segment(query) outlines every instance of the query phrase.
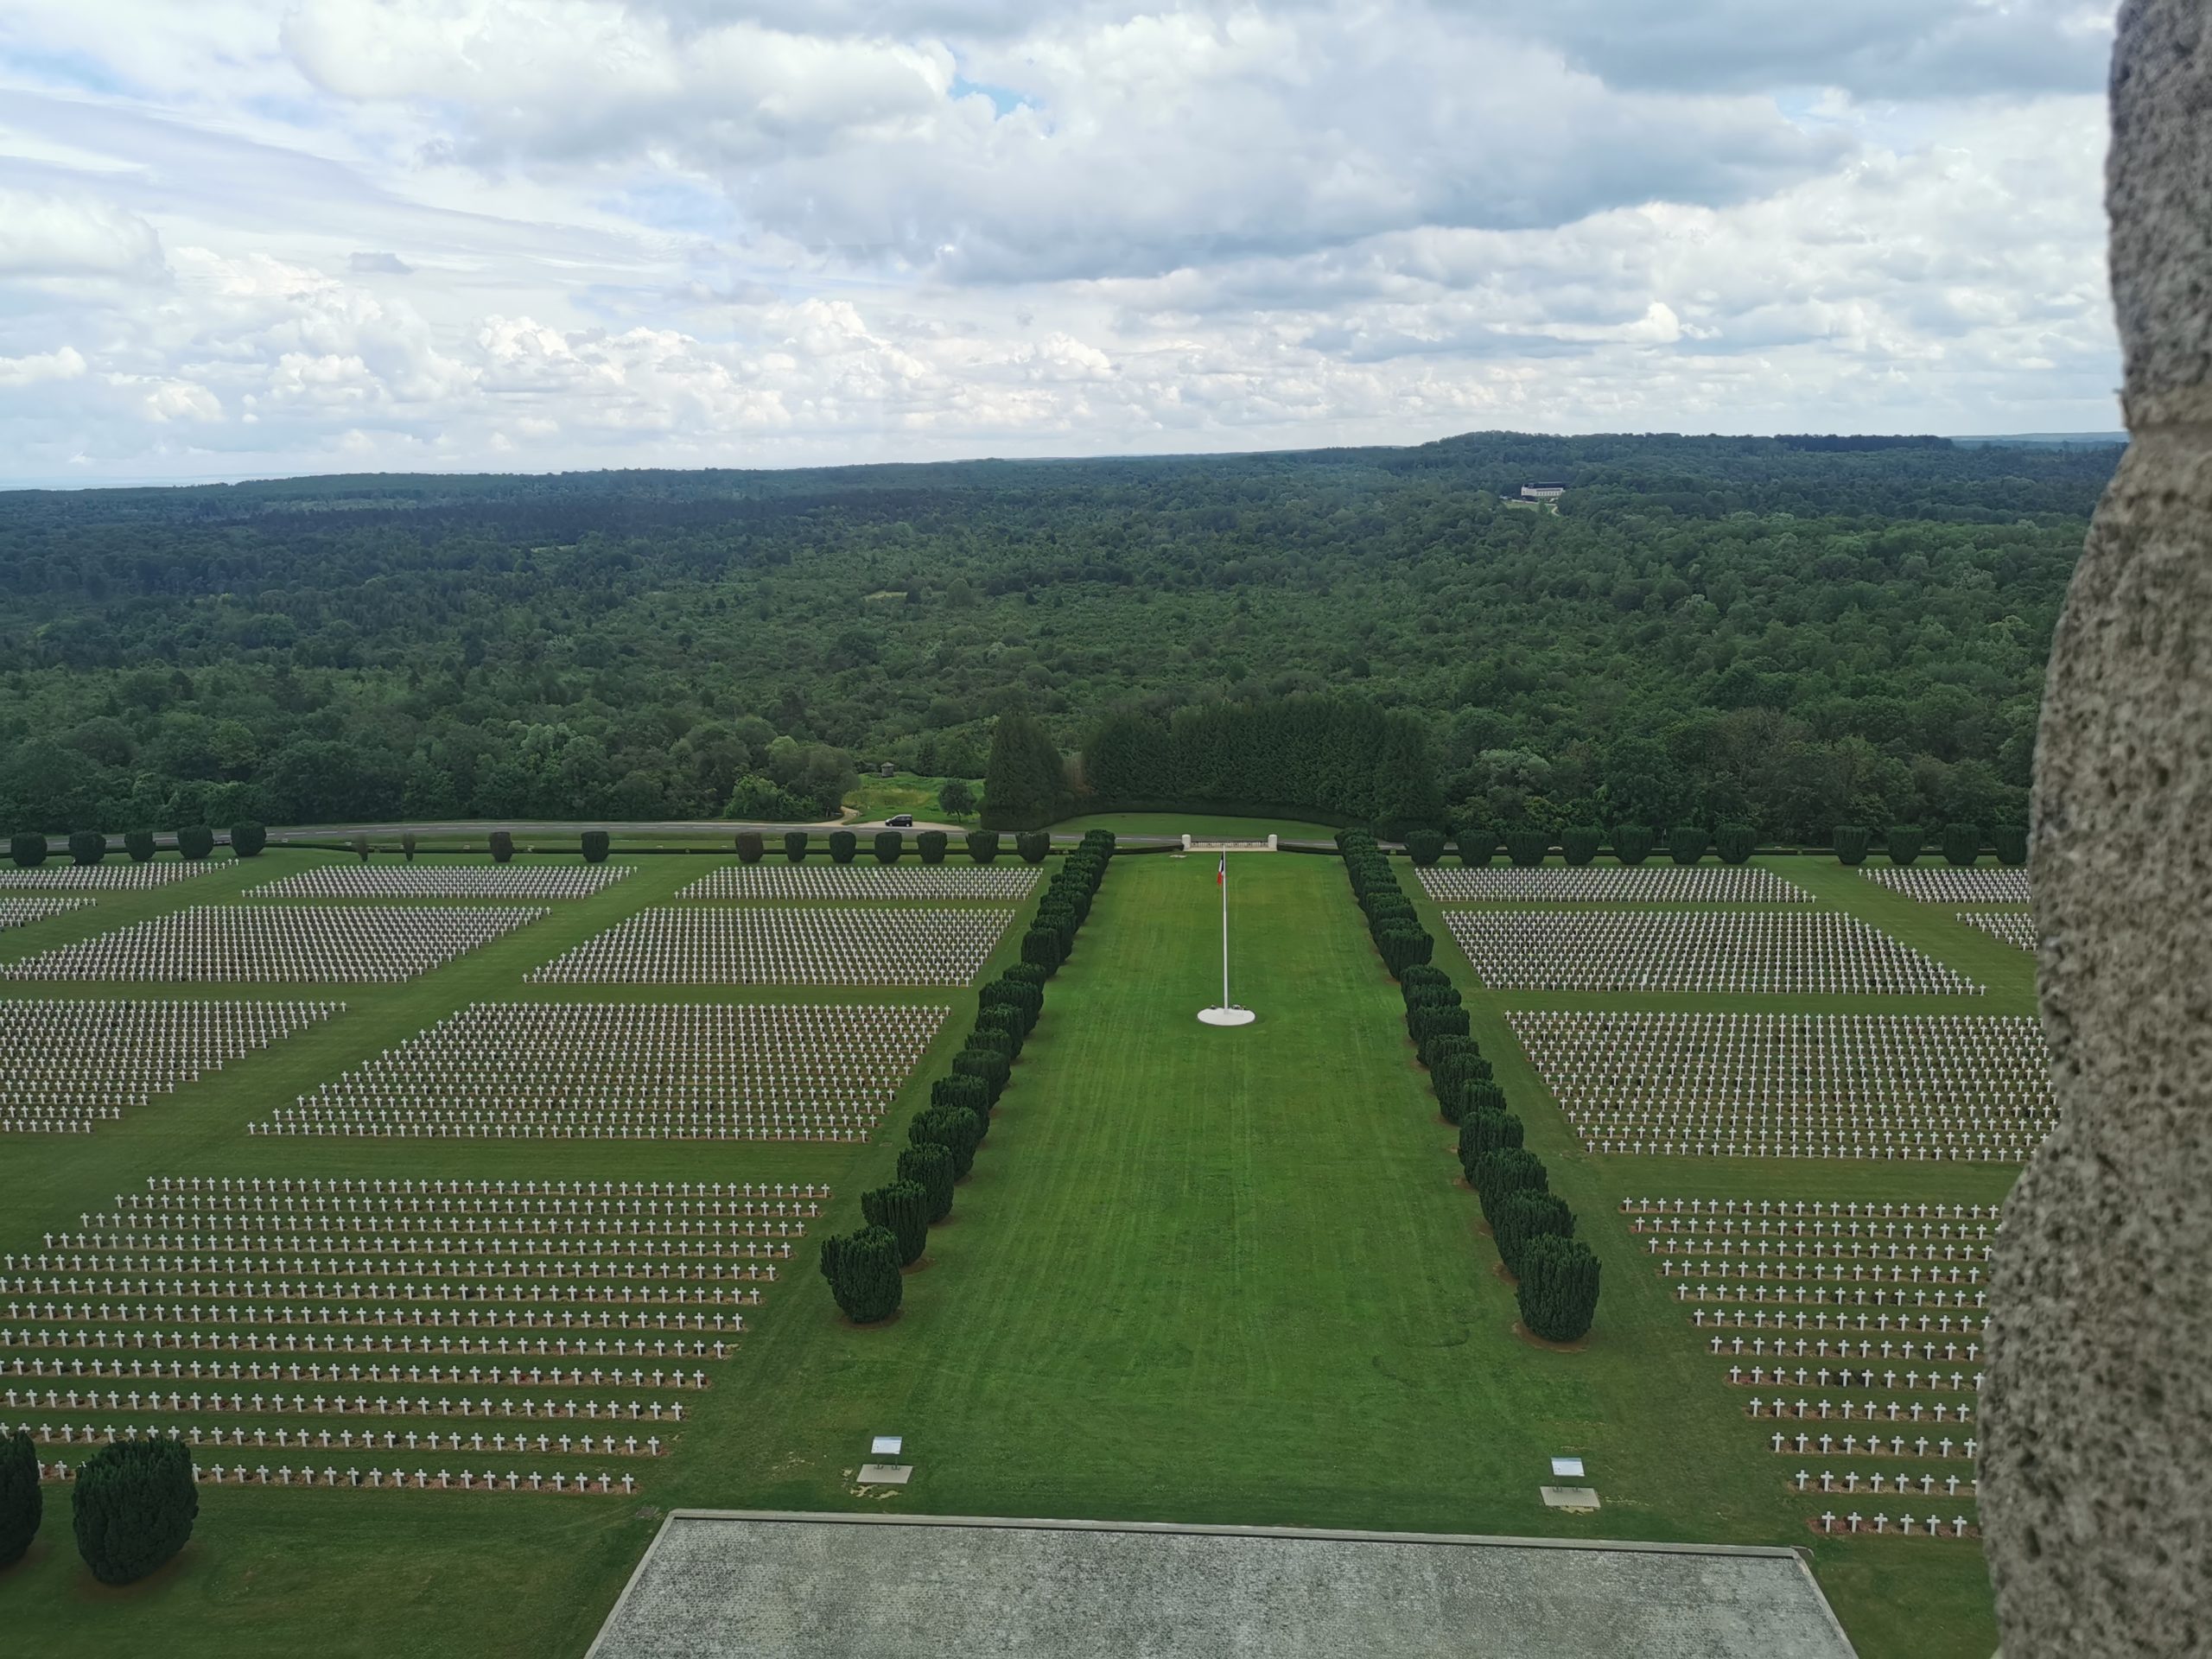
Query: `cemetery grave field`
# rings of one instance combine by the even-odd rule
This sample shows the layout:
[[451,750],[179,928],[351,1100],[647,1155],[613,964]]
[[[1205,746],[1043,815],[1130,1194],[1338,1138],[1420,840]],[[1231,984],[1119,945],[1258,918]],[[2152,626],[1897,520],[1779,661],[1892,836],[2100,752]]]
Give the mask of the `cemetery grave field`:
[[679,891],[677,899],[688,900],[838,900],[1017,902],[1028,895],[1039,878],[1038,868],[1002,858],[988,865],[977,865],[957,855],[957,861],[931,868],[905,858],[894,866],[857,862],[842,866],[813,860],[795,866],[776,855],[777,861],[722,865]]
[[[857,1225],[859,1193],[889,1179],[911,1119],[974,1015],[973,982],[1016,959],[1030,896],[1003,905],[938,983],[873,984],[834,901],[695,901],[701,858],[663,857],[417,976],[346,985],[340,1008],[81,1133],[11,1135],[0,1185],[0,1420],[44,1427],[43,1456],[77,1458],[86,1433],[196,1432],[226,1477],[201,1485],[199,1530],[181,1560],[129,1592],[84,1594],[59,1486],[33,1557],[0,1580],[0,1610],[46,1654],[92,1654],[157,1639],[184,1658],[247,1650],[582,1653],[666,1509],[678,1506],[1046,1516],[1803,1545],[1863,1655],[1983,1655],[1993,1643],[1974,1540],[1926,1536],[1914,1460],[1915,1534],[1820,1535],[1763,1402],[1796,1397],[1794,1348],[1713,1351],[1694,1313],[1762,1308],[1758,1298],[1679,1301],[1678,1286],[1858,1288],[1874,1256],[1713,1230],[1737,1249],[1654,1256],[1623,1198],[1994,1206],[2015,1164],[1592,1152],[1521,1048],[1510,1015],[2020,1016],[2031,1012],[2031,961],[2013,947],[1827,862],[1774,860],[1777,876],[1987,992],[1979,997],[1504,990],[1478,982],[1412,872],[1399,866],[1504,1087],[1605,1269],[1599,1325],[1576,1352],[1551,1351],[1516,1335],[1515,1305],[1337,860],[1292,855],[1232,856],[1237,1000],[1262,1011],[1248,1032],[1211,1033],[1192,1017],[1220,988],[1214,860],[1159,854],[1117,857],[946,1223],[934,1230],[891,1324],[855,1330],[836,1313],[814,1267],[822,1236]],[[815,918],[774,934],[781,983],[715,981],[547,981],[541,972],[649,916],[742,912]],[[102,916],[41,925],[106,933],[348,859],[278,849],[192,883],[101,894]],[[1820,1363],[1861,1370],[1852,1411],[1971,1404],[1912,1344],[1972,1337],[1891,1331],[1892,1355],[1807,1351],[1808,1402]],[[802,1110],[826,1073],[871,1117],[866,1140],[613,1134]],[[301,996],[283,984],[0,984],[0,1010],[60,996],[207,1003]],[[1605,1507],[1588,1516],[1545,1508],[1537,1491],[1556,1454],[1582,1456]],[[308,1110],[387,1114],[410,1134],[251,1133]],[[874,1433],[904,1433],[916,1478],[900,1489],[854,1481]],[[1897,1459],[1844,1455],[1839,1432],[1827,1469],[1894,1488]],[[966,898],[868,915],[974,914]],[[721,1056],[766,1033],[768,1046],[733,1071]],[[742,1214],[758,1202],[813,1205],[804,1217]],[[1787,1366],[1780,1389],[1726,1373]],[[632,1348],[705,1342],[683,1362]],[[610,1132],[519,1136],[500,1123]],[[1658,1271],[1712,1261],[1708,1281]],[[6,934],[0,963],[37,948]]]
[[66,897],[26,897],[0,894],[0,929],[25,927],[92,905],[95,901],[88,898]]
[[2028,912],[1990,910],[1957,912],[1957,919],[1965,925],[1974,927],[2022,950],[2032,953],[2037,949],[2037,937],[2033,917]]

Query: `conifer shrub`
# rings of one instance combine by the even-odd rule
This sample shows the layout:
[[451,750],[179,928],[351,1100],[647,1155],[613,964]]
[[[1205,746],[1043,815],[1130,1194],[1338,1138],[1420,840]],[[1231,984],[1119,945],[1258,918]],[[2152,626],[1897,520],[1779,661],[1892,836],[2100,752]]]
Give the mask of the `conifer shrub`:
[[964,1179],[971,1169],[975,1153],[982,1135],[982,1121],[976,1113],[954,1108],[932,1106],[917,1116],[909,1127],[909,1143],[918,1145],[932,1143],[943,1146],[950,1155],[955,1179]]
[[104,861],[107,849],[105,836],[98,831],[80,830],[73,833],[68,839],[67,846],[73,862],[79,868],[97,867]]
[[1955,868],[1972,867],[1980,855],[1981,836],[1979,826],[1964,823],[1952,823],[1945,826],[1942,833],[1941,848],[1947,863]]
[[1669,830],[1668,839],[1668,855],[1677,866],[1686,867],[1694,866],[1702,860],[1709,844],[1709,837],[1704,829],[1694,827],[1680,827]]
[[35,868],[43,865],[48,855],[48,844],[45,835],[31,832],[18,832],[10,838],[10,859],[16,867],[23,868]]
[[2021,868],[2026,863],[2028,854],[2028,837],[2026,829],[2018,826],[2000,826],[1992,830],[1991,838],[1993,851],[1999,865],[2008,868]]
[[1023,861],[1033,866],[1042,864],[1050,851],[1051,840],[1049,833],[1042,830],[1027,830],[1016,834],[1015,850]]
[[1732,866],[1742,866],[1747,864],[1757,847],[1757,832],[1752,826],[1740,823],[1720,825],[1714,836],[1715,850],[1722,863]]
[[37,1450],[29,1434],[20,1428],[0,1434],[0,1569],[4,1569],[26,1554],[40,1529],[43,1510]]
[[1916,862],[1924,848],[1924,838],[1921,829],[1912,826],[1892,826],[1887,833],[1885,849],[1891,865],[1897,867],[1910,867]]
[[492,831],[488,838],[488,849],[491,859],[495,863],[503,865],[511,861],[514,855],[514,842],[512,832],[504,830]]
[[1656,844],[1656,837],[1650,827],[1636,825],[1617,825],[1611,831],[1611,849],[1618,861],[1626,867],[1640,866],[1652,855]]
[[986,1131],[994,1100],[988,1079],[970,1072],[955,1071],[931,1083],[931,1109],[945,1108],[966,1111],[983,1121]]
[[1871,833],[1865,826],[1837,826],[1833,832],[1834,849],[1840,863],[1847,867],[1856,867],[1863,864],[1871,847]]
[[175,1555],[190,1537],[198,1509],[190,1449],[181,1441],[152,1440],[108,1444],[79,1465],[72,1491],[73,1525],[79,1553],[97,1580],[109,1585],[128,1584],[147,1576]]
[[1505,845],[1509,859],[1516,868],[1531,868],[1542,865],[1550,849],[1549,835],[1539,830],[1521,830],[1510,831],[1505,836]]
[[766,844],[764,836],[757,830],[739,831],[734,839],[735,850],[741,864],[750,866],[760,864],[765,856]]
[[204,861],[211,856],[214,847],[214,836],[212,828],[203,823],[179,829],[176,833],[180,857],[190,861]]
[[152,830],[136,830],[126,832],[124,836],[124,849],[130,861],[141,863],[150,861],[155,856],[156,849],[156,836]]
[[404,859],[411,864],[415,860],[417,849],[417,838],[414,831],[403,832],[401,838],[401,845]]
[[926,866],[938,866],[944,862],[949,847],[949,836],[942,830],[925,830],[918,833],[916,838],[918,854],[921,863]]
[[963,836],[963,845],[970,859],[978,865],[987,865],[993,862],[1001,849],[1001,836],[998,831],[977,830],[966,832]]
[[372,850],[369,837],[365,834],[358,834],[352,838],[351,848],[360,862],[365,864],[371,861]]
[[947,1147],[934,1141],[911,1145],[901,1151],[897,1166],[898,1180],[913,1183],[925,1189],[926,1219],[932,1224],[944,1220],[950,1212],[953,1205],[955,1178],[953,1159]]
[[862,1213],[869,1225],[889,1231],[897,1242],[899,1264],[908,1265],[918,1259],[925,1249],[929,1217],[929,1194],[919,1183],[900,1180],[861,1193]]
[[872,847],[873,855],[879,864],[887,866],[895,864],[904,854],[904,836],[901,831],[895,830],[886,830],[875,833],[873,837]]
[[1456,833],[1454,842],[1461,866],[1467,868],[1485,868],[1493,862],[1499,847],[1499,837],[1495,829],[1488,825],[1463,826]]
[[1573,1237],[1576,1225],[1573,1213],[1564,1201],[1552,1192],[1525,1191],[1510,1192],[1498,1203],[1491,1217],[1493,1235],[1501,1259],[1509,1272],[1519,1276],[1527,1245],[1538,1236]]
[[582,832],[581,847],[582,861],[588,864],[603,863],[607,858],[611,846],[611,836],[606,830],[591,830]]
[[952,1067],[953,1072],[980,1078],[987,1087],[989,1103],[995,1105],[1010,1077],[1010,1058],[1005,1054],[972,1041],[954,1058]]
[[823,1241],[820,1268],[841,1310],[857,1325],[880,1322],[898,1310],[904,1294],[899,1240],[887,1228],[871,1224],[850,1234],[830,1236]]
[[1560,841],[1563,860],[1569,867],[1586,868],[1593,863],[1604,843],[1604,830],[1593,825],[1568,828],[1562,831]]
[[1478,1174],[1483,1159],[1497,1152],[1521,1148],[1525,1130],[1520,1118],[1504,1111],[1476,1111],[1468,1113],[1459,1125],[1458,1151],[1462,1171],[1471,1185],[1476,1185]]
[[1407,832],[1404,842],[1410,862],[1417,868],[1433,868],[1440,862],[1446,847],[1446,839],[1441,833],[1429,830],[1416,830]]
[[854,861],[858,846],[858,836],[851,830],[838,830],[830,832],[828,838],[829,852],[834,864],[849,865]]
[[782,841],[785,855],[788,862],[795,865],[803,862],[808,855],[810,843],[810,833],[804,830],[788,830],[783,833]]
[[1508,1194],[1525,1191],[1543,1192],[1548,1190],[1548,1172],[1539,1157],[1522,1145],[1485,1151],[1478,1160],[1471,1182],[1478,1194],[1484,1217],[1493,1222],[1496,1207]]
[[234,857],[249,858],[260,855],[267,845],[266,828],[257,821],[245,820],[234,824],[230,830],[230,842]]
[[1533,1334],[1549,1342],[1576,1342],[1589,1332],[1599,1298],[1600,1263],[1587,1244],[1578,1239],[1540,1235],[1529,1240],[1522,1249],[1516,1299],[1522,1325]]

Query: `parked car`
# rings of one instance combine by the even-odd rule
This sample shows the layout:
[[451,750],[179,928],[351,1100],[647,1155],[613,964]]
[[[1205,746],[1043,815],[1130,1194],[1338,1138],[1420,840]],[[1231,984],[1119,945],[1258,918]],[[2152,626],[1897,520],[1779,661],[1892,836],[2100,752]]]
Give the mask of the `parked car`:
[[900,813],[887,817],[886,821],[887,827],[901,829],[913,827],[914,818],[911,813]]

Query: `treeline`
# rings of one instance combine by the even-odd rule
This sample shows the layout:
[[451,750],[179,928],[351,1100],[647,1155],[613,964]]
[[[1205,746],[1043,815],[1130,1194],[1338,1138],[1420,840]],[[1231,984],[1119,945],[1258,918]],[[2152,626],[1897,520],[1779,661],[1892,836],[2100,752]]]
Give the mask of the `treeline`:
[[[1779,440],[1479,434],[1415,448],[1269,455],[806,471],[306,480],[233,487],[0,496],[0,831],[136,823],[823,817],[864,764],[978,779],[1001,715],[1024,713],[1067,755],[1117,709],[1173,728],[1182,711],[1268,701],[1355,696],[1421,726],[1449,818],[1554,832],[1577,823],[1751,823],[1765,839],[1814,840],[1836,823],[2023,823],[2041,675],[2056,610],[2117,448],[1924,445],[1814,450]],[[1533,476],[1569,486],[1556,514],[1502,500]],[[1200,766],[1210,791],[1251,782]]]

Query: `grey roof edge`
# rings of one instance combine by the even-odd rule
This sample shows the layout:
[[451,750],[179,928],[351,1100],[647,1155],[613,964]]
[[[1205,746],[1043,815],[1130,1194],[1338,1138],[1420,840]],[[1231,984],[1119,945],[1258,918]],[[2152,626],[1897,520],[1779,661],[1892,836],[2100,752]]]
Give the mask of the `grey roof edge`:
[[596,1659],[666,1535],[677,1522],[728,1522],[870,1527],[915,1527],[1266,1538],[1283,1540],[1733,1557],[1791,1560],[1846,1652],[1856,1651],[1814,1574],[1808,1552],[1799,1547],[1606,1540],[1131,1521],[679,1508],[668,1511],[588,1649],[585,1659]]

